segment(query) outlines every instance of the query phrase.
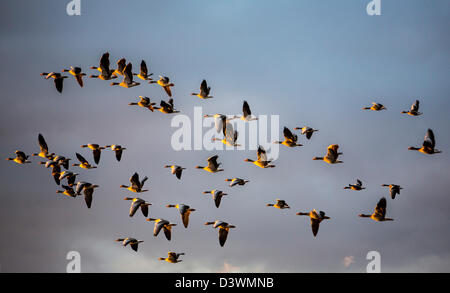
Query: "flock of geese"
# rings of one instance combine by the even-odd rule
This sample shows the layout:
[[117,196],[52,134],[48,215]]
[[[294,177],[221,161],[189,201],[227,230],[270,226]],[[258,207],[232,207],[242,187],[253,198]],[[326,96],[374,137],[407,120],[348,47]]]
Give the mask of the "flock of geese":
[[[138,86],[141,84],[133,80],[134,76],[143,81],[161,86],[169,97],[168,102],[161,100],[159,107],[147,97],[140,96],[140,101],[128,103],[151,111],[158,110],[165,114],[179,113],[174,108],[171,88],[175,86],[168,77],[162,76],[157,81],[150,78],[153,74],[149,73],[145,61],[140,62],[140,73],[133,73],[131,63],[126,64],[126,58],[118,59],[116,69],[110,68],[109,53],[107,52],[102,55],[98,66],[94,66],[89,68],[100,71],[98,75],[90,75],[89,78],[95,78],[107,81],[123,77],[122,82],[112,82],[110,86],[121,86],[127,88]],[[76,181],[80,174],[69,170],[69,163],[71,159],[50,152],[43,135],[38,134],[38,143],[41,151],[32,155],[46,160],[37,162],[51,169],[51,175],[56,183],[63,188],[57,192],[74,198],[83,193],[87,207],[91,208],[94,190],[100,186],[84,181]],[[242,115],[230,117],[222,114],[207,115],[203,116],[214,118],[216,130],[223,133],[223,139],[215,139],[226,145],[237,146],[238,132],[234,130],[230,122],[233,118],[247,122],[259,119],[252,115],[249,104],[243,101]],[[157,237],[162,229],[167,240],[171,240],[172,229],[176,224],[162,218],[148,218],[149,208],[152,204],[139,197],[125,197],[124,200],[131,201],[129,216],[133,217],[139,209],[148,222],[154,222],[153,236]],[[71,165],[86,170],[95,168],[100,162],[102,151],[111,150],[115,153],[116,160],[120,162],[126,148],[119,145],[111,145],[86,144],[80,146],[91,150],[95,166],[79,153],[75,154],[79,162]],[[441,152],[435,148],[436,143],[433,131],[428,129],[421,147],[408,147],[429,156]],[[378,202],[372,214],[359,214],[359,217],[366,217],[379,222],[394,220],[386,216],[387,200],[383,196]],[[204,225],[210,225],[218,230],[220,246],[224,246],[230,230],[237,227],[223,220],[207,221]],[[324,212],[313,210],[309,212],[299,212],[295,214],[309,217],[313,235],[317,236],[321,221],[330,219]],[[134,173],[129,180],[130,185],[119,185],[132,193],[138,194],[149,191],[143,187],[148,177],[140,179],[138,173]],[[326,153],[323,157],[314,157],[313,160],[320,160],[330,164],[344,163],[339,159],[342,154],[339,150],[339,145],[333,144],[328,147]],[[256,160],[248,158],[244,160],[261,168],[275,168],[263,147],[259,145]],[[298,136],[285,126],[283,132],[284,140],[273,142],[290,148],[303,146],[298,141]],[[190,214],[196,210],[185,204],[168,204],[166,208],[176,208],[179,213],[184,227],[188,228]],[[217,173],[223,171],[218,161],[219,155],[214,155],[207,159],[207,165],[194,167],[212,173]],[[62,93],[64,79],[69,78],[57,72],[43,73],[46,79],[53,78],[55,87],[58,92]],[[79,66],[61,70],[68,73],[74,77],[80,87],[84,86],[83,78],[85,74]],[[210,95],[211,89],[203,79],[198,93],[190,94],[201,99],[210,99],[214,97]],[[202,193],[212,196],[215,206],[219,208],[223,196],[228,194],[220,190],[209,190]],[[134,251],[138,251],[138,245],[144,241],[129,237],[116,239],[124,246],[129,245]],[[32,163],[23,151],[17,150],[14,157],[6,159],[21,164]],[[178,258],[185,253],[168,252],[168,257],[162,257],[158,259],[171,263],[177,263],[183,261]],[[309,140],[317,130],[307,126],[293,128]],[[243,186],[251,181],[246,179],[236,178],[227,178],[230,187]],[[415,117],[423,114],[419,112],[419,103],[417,99],[408,111],[401,112]],[[291,209],[285,200],[277,199],[275,203],[268,203],[267,206],[279,209]],[[166,165],[177,178],[181,179],[183,172],[186,168],[176,165]],[[401,189],[400,185],[392,184],[383,184],[384,187],[389,187],[390,197],[394,199]],[[356,184],[349,184],[343,188],[358,191],[365,189],[361,180],[357,179]],[[364,107],[363,110],[380,111],[388,109],[383,105],[378,103],[374,103],[369,107]],[[67,183],[63,184],[64,179]]]

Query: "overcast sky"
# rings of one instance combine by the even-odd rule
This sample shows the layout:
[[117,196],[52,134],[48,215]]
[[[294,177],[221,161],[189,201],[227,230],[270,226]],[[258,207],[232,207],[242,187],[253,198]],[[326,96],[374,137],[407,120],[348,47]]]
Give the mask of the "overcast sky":
[[[82,197],[74,199],[54,192],[59,188],[36,157],[32,157],[33,164],[19,165],[3,159],[0,164],[2,189],[0,199],[0,272],[66,272],[68,251],[81,252],[81,272],[365,272],[368,251],[380,251],[382,272],[450,272],[449,197],[450,183],[449,84],[450,64],[449,1],[402,0],[382,2],[382,16],[367,16],[367,0],[343,1],[209,1],[151,1],[81,0],[81,16],[67,16],[66,1],[34,1],[14,0],[3,4],[0,24],[2,65],[0,71],[2,82],[0,117],[0,153],[3,158],[12,157],[17,148],[29,154],[38,151],[37,135],[43,133],[51,151],[73,158],[78,151],[92,163],[92,154],[79,146],[86,143],[120,144],[127,149],[118,163],[111,151],[103,151],[98,169],[88,170],[70,167],[80,173],[79,179],[100,185],[95,192],[91,210],[87,209]],[[279,129],[308,125],[320,130],[308,141],[301,136],[302,147],[291,149],[281,146],[275,169],[260,169],[242,160],[256,157],[255,151],[176,151],[171,148],[172,116],[126,105],[142,94],[158,102],[168,97],[159,86],[146,84],[129,89],[109,86],[109,82],[88,78],[81,89],[72,77],[65,80],[63,94],[58,94],[51,81],[40,77],[40,72],[59,71],[70,66],[81,66],[88,75],[97,73],[88,67],[98,64],[101,53],[110,52],[111,65],[124,56],[137,70],[143,58],[154,75],[167,75],[175,84],[173,91],[175,108],[192,118],[194,107],[201,106],[204,114],[239,114],[244,99],[248,101],[254,115],[279,115]],[[145,185],[151,190],[139,196],[152,203],[149,217],[164,218],[176,223],[170,243],[162,235],[152,237],[153,226],[139,211],[132,219],[128,215],[129,203],[122,198],[134,195],[119,187],[136,171],[149,178]],[[410,146],[420,146],[427,128],[433,128],[441,154],[430,156],[406,150]],[[313,237],[308,218],[294,215],[314,208],[325,211],[332,219],[322,223],[317,238]],[[357,217],[358,213],[370,213],[383,195],[387,198],[387,215],[396,221],[380,223]],[[216,230],[202,224],[217,219],[236,225],[223,248],[219,246]],[[325,153],[329,144],[340,144],[344,164],[329,165],[311,158]],[[194,208],[188,230],[183,227],[178,212],[163,206],[183,202]],[[225,172],[211,174],[193,168],[217,153]],[[207,79],[214,99],[203,100],[190,96],[203,79]],[[116,238],[129,236],[144,240],[137,253],[114,242]],[[170,250],[185,253],[182,263],[174,265],[156,260]],[[204,190],[219,189],[228,193],[218,210]],[[187,167],[180,181],[162,167],[168,163]],[[420,99],[422,116],[412,117],[402,114],[416,99]],[[383,183],[398,183],[405,189],[393,201]],[[235,177],[250,179],[247,185],[230,188],[223,179]],[[292,209],[279,210],[265,206],[277,198],[286,200]],[[389,110],[380,112],[360,110],[374,101],[384,104]],[[368,188],[359,192],[342,189],[359,178]]]

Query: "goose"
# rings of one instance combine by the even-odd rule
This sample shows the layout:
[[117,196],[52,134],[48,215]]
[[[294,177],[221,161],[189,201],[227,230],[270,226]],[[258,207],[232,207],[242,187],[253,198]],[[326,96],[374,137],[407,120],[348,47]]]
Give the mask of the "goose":
[[212,141],[219,141],[226,145],[235,147],[237,146],[241,146],[241,145],[236,143],[239,134],[237,130],[235,131],[231,123],[226,123],[224,128],[223,126],[223,133],[224,137],[223,139],[213,138],[212,137]]
[[93,151],[93,155],[94,161],[98,166],[99,163],[101,154],[101,150],[105,149],[105,147],[101,147],[100,145],[96,144],[85,144],[87,145],[82,145],[79,147],[84,148],[88,148],[92,150]]
[[423,114],[420,112],[419,111],[419,100],[416,100],[414,104],[413,103],[409,111],[404,111],[400,112],[403,114],[407,114],[411,116],[418,116]]
[[141,96],[139,96],[140,100],[140,101],[136,103],[137,102],[132,102],[127,105],[134,105],[139,106],[143,108],[147,108],[149,110],[153,112],[155,108],[153,106],[157,103],[154,103],[150,102],[150,98]]
[[120,75],[124,75],[124,73],[126,66],[126,60],[125,58],[121,58],[116,62],[117,66],[117,68],[118,69],[114,70],[113,74],[117,76]]
[[395,219],[387,218],[385,217],[386,213],[386,208],[387,204],[386,197],[385,199],[384,197],[380,199],[375,208],[373,214],[370,215],[362,214],[357,215],[360,217],[366,217],[370,218],[375,221],[392,221]]
[[326,216],[324,211],[319,211],[319,214],[314,208],[312,211],[308,213],[304,213],[300,212],[296,213],[296,215],[307,216],[309,216],[311,220],[311,226],[313,235],[315,238],[317,234],[319,229],[320,223],[325,219],[330,219],[330,217]]
[[90,208],[92,203],[92,198],[94,191],[94,189],[99,187],[99,185],[93,184],[86,182],[78,182],[75,190],[77,195],[81,195],[81,191],[83,191],[86,204],[88,208]]
[[117,161],[120,161],[121,159],[123,150],[126,150],[126,148],[125,148],[120,145],[106,145],[105,148],[111,148],[115,153],[115,154]]
[[91,69],[96,69],[102,73],[99,75],[90,75],[89,78],[98,78],[102,80],[109,80],[117,78],[118,77],[114,74],[114,70],[110,69],[109,53],[107,52],[102,55],[102,56],[100,60],[100,63],[98,67],[92,66]]
[[364,107],[361,109],[366,110],[370,110],[374,111],[387,110],[387,108],[383,105],[379,103],[373,102],[372,101],[372,106],[370,107]]
[[236,228],[236,226],[228,224],[227,222],[219,221],[221,220],[217,220],[214,222],[207,222],[203,225],[212,225],[213,228],[219,228],[219,243],[221,247],[223,247],[227,239],[229,229]]
[[72,65],[70,69],[63,69],[62,72],[67,72],[74,76],[81,88],[82,86],[83,88],[83,76],[86,76],[86,74],[81,71],[83,70],[79,67],[72,67]]
[[11,161],[13,161],[19,164],[22,164],[31,163],[31,161],[27,160],[29,156],[24,153],[24,152],[17,150],[15,151],[16,157],[12,158],[6,158],[6,160]]
[[61,156],[57,155],[53,157],[53,161],[58,163],[62,166],[67,170],[69,169],[69,161],[72,159],[68,158],[67,158],[63,156]]
[[218,155],[214,155],[214,156],[208,158],[207,161],[208,162],[208,166],[205,167],[201,166],[196,166],[195,168],[204,170],[211,173],[216,173],[222,171],[224,171],[224,169],[219,169],[219,167],[221,164],[222,163],[217,163]]
[[442,152],[434,148],[436,143],[435,141],[435,137],[433,131],[430,129],[428,129],[426,134],[424,138],[424,141],[421,148],[411,147],[408,148],[408,150],[415,150],[425,154],[433,154],[440,153]]
[[122,242],[122,244],[125,248],[129,243],[133,250],[137,252],[138,250],[138,244],[144,242],[143,240],[138,240],[134,238],[126,237],[128,238],[120,238],[115,240],[118,242]]
[[175,204],[170,204],[165,206],[168,208],[177,208],[181,216],[182,221],[185,228],[187,228],[189,223],[189,217],[191,212],[196,211],[196,210],[192,208],[188,205],[183,204],[179,204],[173,205]]
[[180,167],[182,166],[174,165],[167,165],[163,167],[167,168],[171,168],[171,173],[177,175],[175,176],[179,179],[181,179],[182,174],[182,171],[186,169],[187,168]]
[[148,82],[151,84],[156,83],[162,87],[165,91],[169,97],[172,97],[171,88],[169,88],[175,86],[173,85],[175,84],[171,83],[169,77],[161,76],[159,76],[160,79],[156,81],[152,80]]
[[161,219],[147,218],[146,221],[153,221],[155,222],[154,227],[153,235],[156,237],[163,228],[163,230],[167,240],[170,241],[171,239],[171,228],[174,226],[176,226],[176,224],[171,223],[168,221],[164,219]]
[[64,185],[60,185],[65,189],[63,191],[59,190],[55,191],[57,192],[55,193],[62,194],[72,197],[76,197],[76,194],[72,187]]
[[395,199],[395,196],[398,194],[400,194],[400,190],[403,189],[400,185],[392,184],[382,184],[381,186],[385,187],[389,187],[390,194],[392,199]]
[[286,200],[276,199],[276,203],[274,204],[267,204],[266,206],[270,207],[274,207],[278,209],[290,209],[290,206],[284,201]]
[[213,98],[213,96],[209,96],[211,87],[208,87],[206,80],[203,80],[200,86],[200,92],[198,93],[191,93],[192,96],[196,96],[200,98],[201,99],[206,99]]
[[356,182],[357,180],[356,184],[347,184],[349,185],[343,188],[345,189],[349,189],[357,191],[359,191],[367,188],[363,187],[362,188],[362,184],[361,180],[357,179]]
[[288,147],[293,147],[302,146],[302,144],[297,144],[298,136],[293,134],[292,133],[287,127],[284,127],[283,132],[285,139],[284,141],[276,141],[273,143],[284,145]]
[[81,155],[78,153],[76,153],[76,156],[77,158],[80,162],[80,164],[74,163],[76,164],[72,164],[72,166],[77,166],[84,169],[89,169],[98,168],[95,166],[90,165],[88,161]]
[[257,152],[257,160],[255,161],[247,158],[243,161],[250,162],[261,168],[272,168],[276,166],[274,165],[269,164],[273,161],[267,159],[267,157],[266,152],[262,146],[259,146]]
[[54,79],[54,83],[56,88],[59,93],[62,93],[63,87],[63,80],[66,78],[68,78],[68,76],[65,76],[61,75],[61,73],[52,72],[48,73],[44,72],[39,75],[44,76],[45,76],[45,79],[53,78]]
[[45,165],[46,168],[50,168],[51,166],[52,170],[51,175],[52,175],[57,185],[60,185],[60,179],[59,179],[61,171],[61,168],[59,163],[52,160],[48,160],[47,162],[38,162],[38,164]]
[[327,163],[332,164],[343,163],[342,161],[338,160],[339,155],[342,155],[342,153],[338,152],[339,145],[335,144],[333,145],[328,146],[327,151],[327,153],[325,157],[313,157],[313,160],[322,160],[326,162]]
[[161,107],[154,107],[154,109],[158,109],[161,112],[165,114],[179,113],[181,111],[175,110],[174,111],[174,106],[173,99],[169,99],[168,103],[162,100],[161,99],[160,106]]
[[239,118],[244,121],[247,122],[254,120],[258,120],[258,118],[254,117],[251,115],[251,111],[249,106],[247,102],[247,101],[244,100],[243,105],[243,115],[241,116],[234,116],[234,118]]
[[168,256],[167,258],[159,257],[158,260],[165,261],[171,263],[177,263],[183,261],[178,259],[181,255],[185,255],[185,253],[182,253],[168,252]]
[[67,178],[67,182],[70,187],[74,185],[76,178],[77,175],[79,175],[78,173],[74,173],[70,171],[62,171],[64,172],[60,173],[59,179],[60,181],[64,179],[65,178]]
[[210,115],[212,114],[208,114],[203,116],[205,118],[214,118],[215,126],[217,133],[223,132],[223,129],[226,124],[232,120],[236,118],[237,117],[227,117],[226,115],[222,114],[218,114]]
[[310,127],[305,126],[303,127],[295,127],[294,130],[301,130],[301,134],[307,136],[305,137],[309,140],[312,137],[313,133],[319,131],[318,129],[314,129]]
[[215,190],[205,191],[204,190],[203,194],[212,194],[212,195],[216,208],[219,208],[221,202],[222,196],[228,195],[229,194],[222,192],[224,191],[217,190],[213,189]]
[[40,148],[40,152],[38,153],[33,153],[32,156],[37,156],[48,159],[52,159],[53,158],[55,154],[53,153],[49,154],[48,146],[42,134],[39,134],[38,137],[38,141]]
[[147,202],[144,200],[140,198],[134,197],[136,198],[125,197],[124,200],[130,200],[132,201],[129,212],[129,216],[132,217],[133,217],[137,210],[140,208],[142,213],[145,217],[148,217],[148,206],[152,205],[152,204]]
[[232,182],[228,185],[231,187],[238,185],[241,185],[242,186],[251,181],[247,180],[246,180],[239,178],[234,178],[232,179],[225,179],[226,182]]
[[121,86],[125,88],[129,88],[134,87],[140,85],[140,83],[133,81],[132,67],[132,63],[128,63],[125,68],[123,72],[123,76],[124,76],[123,80],[121,83],[115,82],[113,82],[109,85],[114,86]]
[[146,63],[144,60],[142,60],[140,66],[140,73],[138,74],[132,74],[135,75],[139,78],[143,80],[151,80],[153,79],[149,76],[153,75],[153,73],[148,74],[148,71]]
[[148,178],[147,176],[142,179],[142,181],[139,180],[139,176],[137,172],[135,172],[129,180],[131,184],[130,186],[122,185],[120,185],[121,188],[125,188],[132,192],[139,193],[148,191],[149,190],[144,190],[142,189],[146,180],[148,180]]

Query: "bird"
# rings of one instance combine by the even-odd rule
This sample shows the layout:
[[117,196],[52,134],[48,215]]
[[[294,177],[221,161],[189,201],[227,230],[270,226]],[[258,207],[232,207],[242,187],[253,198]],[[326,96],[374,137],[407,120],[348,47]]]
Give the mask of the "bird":
[[274,207],[278,209],[288,209],[291,207],[284,201],[286,200],[276,199],[276,203],[274,204],[267,204],[266,206],[270,207]]
[[48,159],[53,159],[53,158],[55,154],[53,153],[49,154],[49,151],[48,146],[42,134],[39,133],[38,136],[38,143],[40,147],[40,152],[38,153],[33,153],[32,156],[37,156]]
[[319,229],[320,223],[325,219],[329,219],[331,218],[327,216],[326,217],[325,212],[321,211],[318,213],[317,212],[314,208],[311,212],[307,213],[300,212],[296,213],[296,215],[307,216],[309,216],[311,220],[311,226],[313,235],[315,238],[317,234]]
[[152,204],[140,198],[134,197],[136,198],[125,197],[124,200],[130,200],[132,201],[129,212],[129,216],[132,217],[133,217],[137,210],[140,208],[142,213],[145,217],[148,217],[148,206],[150,206]]
[[53,157],[53,161],[58,163],[62,166],[67,170],[69,169],[69,161],[72,159],[68,158],[64,157],[64,156],[57,155]]
[[400,185],[392,184],[383,184],[380,186],[389,187],[390,194],[392,199],[395,199],[396,195],[399,194],[400,194],[400,190],[403,189]]
[[[140,85],[140,83],[133,81],[132,67],[132,63],[128,63],[125,68],[123,72],[123,76],[124,76],[123,80],[121,83],[115,82],[113,82],[109,85],[114,86],[121,86],[125,88],[129,88],[134,87]],[[117,72],[117,71],[118,70],[114,71]]]
[[45,76],[45,79],[53,78],[54,79],[54,83],[56,88],[59,93],[62,93],[63,87],[63,80],[66,78],[68,78],[68,76],[64,76],[60,73],[52,72],[48,73],[44,72],[39,75],[44,76]]
[[128,237],[126,238],[120,238],[115,240],[118,242],[122,242],[123,246],[126,247],[129,243],[133,250],[137,252],[138,250],[138,244],[144,242],[143,240],[138,240],[134,238]]
[[116,62],[117,66],[117,68],[118,69],[114,70],[113,74],[117,75],[116,76],[120,75],[124,75],[124,73],[126,66],[126,60],[125,58],[121,58]]
[[219,208],[221,202],[222,196],[228,195],[229,194],[225,193],[222,191],[214,189],[215,190],[205,191],[204,190],[203,194],[212,194],[212,195],[216,208]]
[[367,188],[363,187],[362,188],[362,184],[361,180],[357,179],[356,182],[357,180],[356,184],[347,184],[349,185],[343,188],[345,189],[349,189],[357,191],[362,190]]
[[167,240],[170,241],[171,239],[171,230],[173,226],[176,226],[176,224],[170,222],[164,219],[147,218],[146,221],[153,221],[155,222],[154,227],[153,235],[156,237],[163,228],[163,230]]
[[57,192],[55,193],[62,194],[72,197],[76,197],[76,194],[72,187],[65,185],[61,185],[64,189],[63,191],[59,190],[55,191]]
[[137,172],[135,172],[129,180],[131,184],[130,186],[122,185],[120,185],[121,188],[125,188],[132,192],[139,193],[148,191],[149,190],[144,190],[142,189],[146,180],[148,180],[148,178],[147,176],[142,179],[142,181],[139,180],[139,176]]
[[163,167],[167,168],[171,168],[171,173],[177,175],[175,176],[179,179],[181,179],[182,171],[186,169],[187,168],[180,167],[182,166],[174,165],[167,165]]
[[182,253],[168,252],[168,256],[167,258],[159,257],[158,260],[165,261],[171,263],[177,263],[183,261],[178,259],[181,255],[184,255],[184,253]]
[[115,154],[117,161],[120,161],[121,159],[123,150],[126,150],[126,148],[125,148],[120,145],[106,145],[105,148],[111,148],[115,153]]
[[149,76],[153,75],[153,73],[148,74],[148,71],[146,63],[144,60],[142,60],[140,66],[140,73],[138,74],[134,74],[136,73],[132,74],[135,75],[141,79],[144,80],[151,80],[153,79]]
[[284,145],[288,147],[293,147],[302,146],[302,144],[297,144],[298,136],[294,134],[286,127],[284,127],[283,132],[285,139],[284,141],[276,141],[273,143]]
[[152,103],[150,100],[150,98],[142,96],[139,96],[140,100],[140,101],[136,103],[137,102],[132,102],[127,105],[135,105],[139,106],[143,108],[147,108],[149,110],[153,112],[155,108],[153,106],[157,103]]
[[307,136],[305,137],[309,140],[312,137],[313,133],[319,131],[318,129],[314,129],[310,127],[305,126],[303,127],[295,127],[294,130],[301,130],[301,134]]
[[223,133],[224,137],[223,139],[213,138],[212,137],[212,141],[219,141],[226,145],[235,147],[237,146],[241,146],[241,145],[236,143],[238,138],[239,133],[238,133],[237,129],[235,132],[231,123],[225,123],[227,124],[222,124],[226,127],[223,127]]
[[272,161],[267,159],[267,157],[266,152],[262,146],[259,146],[257,152],[257,160],[255,161],[247,158],[243,161],[250,162],[261,168],[272,168],[276,166],[269,163],[273,162]]
[[235,116],[231,117],[227,117],[226,115],[222,114],[218,114],[210,115],[212,114],[208,114],[203,116],[205,118],[214,118],[215,126],[217,133],[223,132],[223,129],[226,124],[227,123],[236,118]]
[[19,164],[23,164],[30,163],[32,162],[28,160],[29,156],[27,155],[22,151],[17,150],[15,151],[16,157],[14,158],[6,158],[6,160],[11,161],[13,161]]
[[213,98],[213,96],[209,96],[211,87],[208,87],[206,80],[203,80],[200,86],[200,92],[198,93],[191,93],[192,96],[196,96],[200,98],[201,99],[206,99]]
[[51,175],[52,175],[57,185],[60,185],[60,179],[59,179],[61,171],[60,165],[59,163],[52,160],[49,160],[45,162],[38,162],[38,164],[43,165],[45,165],[46,168],[50,168],[51,166],[52,170]]
[[154,109],[156,109],[165,114],[179,113],[181,111],[175,110],[174,111],[174,106],[173,99],[169,99],[168,103],[162,100],[161,99],[160,106],[161,107],[154,107]]
[[327,153],[325,157],[313,157],[313,160],[322,160],[326,162],[327,163],[332,164],[343,163],[342,161],[338,160],[339,155],[342,155],[342,153],[338,152],[339,145],[335,144],[328,146],[327,151]]
[[148,82],[151,84],[156,83],[162,87],[165,91],[169,97],[172,97],[171,87],[175,86],[173,85],[175,84],[171,83],[169,77],[164,76],[160,76],[159,75],[160,79],[156,81],[152,80]]
[[258,120],[258,118],[251,115],[251,111],[249,106],[247,102],[247,101],[244,100],[243,105],[242,112],[243,110],[243,115],[239,116],[234,116],[234,118],[239,118],[244,121],[247,122],[255,120]]
[[383,105],[379,103],[373,102],[372,101],[372,106],[370,107],[364,107],[361,109],[366,110],[371,110],[375,111],[386,110],[388,109]]
[[92,66],[91,69],[97,69],[102,74],[98,75],[90,75],[89,78],[98,78],[102,80],[109,80],[117,78],[118,77],[114,74],[114,70],[110,69],[109,53],[107,52],[102,55],[102,56],[100,60],[100,63],[98,67]]
[[385,197],[384,197],[380,199],[375,208],[373,214],[370,215],[362,214],[357,215],[360,217],[366,217],[370,218],[375,221],[392,221],[394,220],[390,218],[386,218],[386,210],[387,202]]
[[247,180],[246,180],[239,178],[233,178],[231,179],[225,179],[226,182],[232,182],[228,185],[231,187],[238,185],[241,185],[242,186],[251,181]]
[[74,173],[70,171],[62,171],[64,172],[60,173],[59,179],[60,181],[64,179],[65,178],[67,178],[67,182],[69,186],[73,186],[75,182],[77,174],[78,175],[79,175],[78,173]]
[[92,201],[94,190],[94,189],[99,187],[99,185],[93,184],[86,182],[78,182],[76,188],[76,194],[79,195],[81,194],[81,191],[83,191],[86,204],[88,208],[91,208]]
[[214,155],[214,156],[208,158],[207,161],[208,162],[208,166],[205,167],[201,166],[196,166],[195,168],[204,170],[211,173],[216,173],[222,171],[224,171],[224,169],[219,169],[219,167],[221,164],[222,163],[217,163],[218,155]]
[[167,208],[177,208],[181,216],[182,221],[185,228],[187,228],[189,223],[189,217],[191,212],[196,211],[196,210],[192,208],[188,205],[182,204],[175,204],[177,205],[171,204],[166,205]]
[[81,154],[77,153],[76,154],[77,159],[80,161],[80,164],[74,163],[76,164],[72,164],[72,166],[77,166],[84,169],[89,169],[98,168],[95,166],[93,166],[89,164],[89,163]]
[[236,228],[236,226],[228,224],[227,222],[219,221],[221,220],[217,220],[214,222],[207,222],[203,225],[212,225],[213,228],[219,228],[219,243],[221,247],[223,247],[227,239],[229,231],[229,229]]
[[62,72],[67,72],[74,76],[81,88],[82,86],[83,88],[83,76],[86,76],[86,74],[81,71],[83,70],[79,67],[74,67],[72,65],[70,69],[63,69]]
[[418,151],[422,153],[431,155],[432,154],[440,153],[442,152],[436,149],[435,148],[436,141],[435,143],[435,137],[433,131],[430,129],[428,129],[423,142],[422,147],[419,148],[415,147],[409,147],[408,150],[414,150]]
[[105,149],[105,147],[101,147],[100,145],[96,144],[87,144],[85,145],[81,145],[81,148],[88,148],[92,150],[93,151],[93,155],[94,161],[98,166],[99,163],[101,154],[101,150]]
[[413,103],[409,111],[403,111],[400,113],[404,114],[407,114],[411,116],[418,116],[424,114],[420,112],[419,111],[419,100],[416,100],[414,104]]

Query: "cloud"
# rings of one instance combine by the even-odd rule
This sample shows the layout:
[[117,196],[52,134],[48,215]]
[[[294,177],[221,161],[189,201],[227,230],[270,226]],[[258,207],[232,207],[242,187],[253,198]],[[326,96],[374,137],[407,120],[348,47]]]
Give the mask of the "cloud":
[[240,267],[236,266],[232,266],[232,265],[226,262],[224,262],[224,265],[222,269],[217,272],[220,273],[235,273],[240,272]]

